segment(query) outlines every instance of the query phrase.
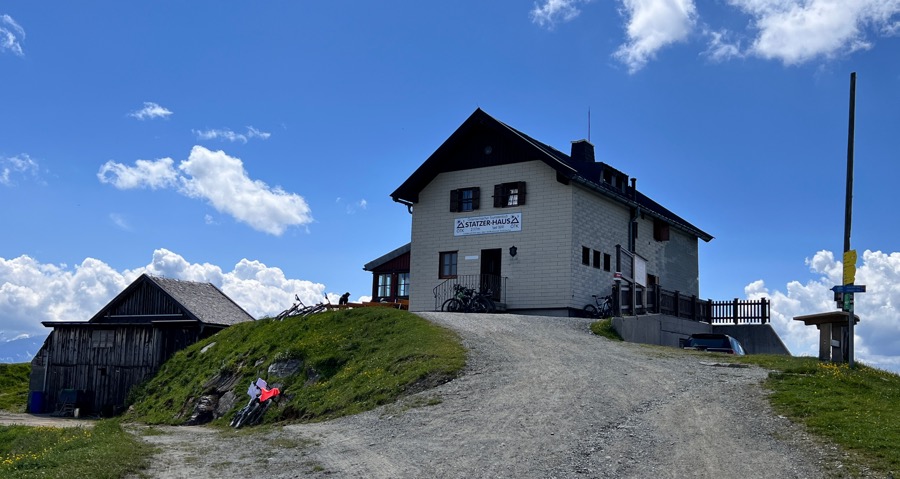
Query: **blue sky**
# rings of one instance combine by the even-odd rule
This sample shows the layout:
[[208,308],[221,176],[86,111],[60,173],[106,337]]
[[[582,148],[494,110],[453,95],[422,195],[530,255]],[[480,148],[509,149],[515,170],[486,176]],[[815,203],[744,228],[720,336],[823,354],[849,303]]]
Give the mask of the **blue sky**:
[[4,2],[0,7],[0,333],[5,338],[46,332],[39,321],[87,319],[142,272],[215,283],[258,318],[287,308],[296,292],[308,302],[349,291],[354,299],[369,294],[371,278],[363,264],[409,241],[410,214],[388,197],[476,108],[564,152],[572,140],[590,137],[598,158],[637,178],[639,189],[716,238],[700,245],[701,296],[716,299],[770,296],[777,329],[794,354],[816,354],[816,330],[791,321],[792,316],[832,310],[830,287],[840,281],[850,72],[858,72],[852,246],[859,251],[857,284],[867,284],[868,292],[857,297],[859,359],[900,371],[900,244],[894,190],[900,171],[900,0],[719,0],[618,0],[598,1],[542,0],[535,2],[281,2],[226,4],[219,2]]

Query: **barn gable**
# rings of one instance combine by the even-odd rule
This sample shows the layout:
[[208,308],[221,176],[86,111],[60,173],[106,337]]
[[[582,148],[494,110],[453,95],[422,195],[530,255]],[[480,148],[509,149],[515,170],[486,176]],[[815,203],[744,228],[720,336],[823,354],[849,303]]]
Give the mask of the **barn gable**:
[[90,319],[90,323],[117,323],[165,321],[191,321],[207,325],[226,326],[255,319],[212,284],[186,281],[153,276],[144,274],[135,281]]

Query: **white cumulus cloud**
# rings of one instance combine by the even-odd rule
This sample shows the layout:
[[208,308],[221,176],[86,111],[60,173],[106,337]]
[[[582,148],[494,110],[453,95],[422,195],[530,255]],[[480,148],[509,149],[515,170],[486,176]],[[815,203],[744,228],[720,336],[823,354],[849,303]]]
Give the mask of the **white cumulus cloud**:
[[[888,253],[867,250],[862,255],[862,263],[857,270],[855,284],[865,284],[867,292],[854,295],[854,308],[861,321],[854,330],[856,358],[869,365],[900,372],[900,252]],[[817,277],[804,283],[793,281],[787,284],[784,291],[777,290],[770,292],[762,280],[746,285],[745,292],[748,298],[755,299],[765,296],[771,299],[772,325],[794,355],[818,356],[818,330],[813,326],[805,326],[803,322],[792,320],[796,316],[828,312],[837,310],[831,289],[834,285],[842,283],[843,264],[829,251],[820,251],[806,261],[811,273]]]
[[204,200],[219,212],[227,214],[259,231],[278,236],[291,226],[305,225],[312,221],[311,210],[302,196],[284,191],[279,187],[272,187],[261,181],[251,179],[239,158],[232,157],[221,151],[212,151],[201,146],[194,146],[187,160],[181,161],[176,172],[173,159],[165,158],[155,161],[137,160],[133,167],[110,161],[102,165],[97,175],[100,182],[111,184],[120,189],[128,189],[148,187],[152,189],[174,187],[183,195]]
[[729,0],[729,4],[750,15],[755,33],[749,52],[762,58],[779,60],[787,65],[800,64],[820,57],[829,58],[873,47],[871,34],[892,35],[897,33],[899,23],[895,18],[900,12],[900,0]]
[[145,160],[137,160],[134,166],[129,166],[114,162],[110,160],[103,164],[97,174],[98,179],[103,183],[111,184],[119,189],[149,188],[154,189],[166,188],[176,185],[178,181],[178,172],[173,168],[174,161],[170,158],[164,158],[153,161]]
[[4,318],[2,329],[15,335],[25,333],[46,333],[40,321],[64,321],[87,320],[127,285],[129,279],[96,259],[88,258],[73,269],[60,265],[42,264],[27,255],[7,260],[0,257],[0,317]]
[[146,119],[165,118],[173,114],[173,112],[164,107],[163,107],[156,103],[152,102],[144,102],[143,108],[129,113],[129,116],[142,120]]
[[0,51],[9,51],[18,56],[24,56],[24,52],[21,45],[21,41],[25,39],[25,31],[10,15],[4,14],[0,16]]
[[[900,0],[726,0],[717,6],[704,5],[704,14],[721,6],[747,16],[746,28],[724,28],[715,24],[718,18],[702,17],[695,0],[618,0],[626,34],[625,40],[613,54],[614,58],[623,63],[632,74],[642,69],[666,47],[679,42],[689,43],[697,24],[702,25],[702,35],[696,36],[707,43],[702,55],[716,62],[752,57],[781,62],[785,65],[797,65],[819,60],[831,60],[876,47],[876,39],[900,35]],[[581,13],[580,7],[590,2],[583,0],[543,0],[534,4],[529,14],[533,23],[551,29],[559,23],[572,20]]]
[[221,150],[213,152],[201,146],[194,146],[188,159],[180,164],[179,169],[188,176],[182,176],[182,192],[192,197],[205,199],[218,211],[226,213],[260,231],[275,235],[281,235],[288,226],[308,224],[312,219],[310,210],[305,200],[299,195],[286,192],[279,187],[271,187],[263,182],[249,178],[240,159],[229,156]]
[[[243,258],[231,271],[224,271],[218,266],[207,263],[191,263],[178,254],[165,249],[156,249],[147,265],[132,270],[116,271],[98,259],[88,258],[72,269],[62,265],[43,264],[34,258],[25,255],[7,260],[0,256],[0,317],[4,318],[0,332],[6,337],[46,333],[50,331],[41,325],[41,321],[87,321],[142,273],[184,280],[212,283],[253,316],[257,318],[276,315],[293,303],[295,293],[306,304],[316,304],[324,300],[325,286],[311,281],[287,278],[281,269]],[[339,293],[330,293],[331,300],[336,302]]]
[[627,31],[628,42],[620,46],[613,56],[626,65],[630,73],[637,72],[653,59],[659,50],[674,43],[686,40],[694,27],[697,17],[696,7],[693,0],[622,0],[623,12],[627,19]]

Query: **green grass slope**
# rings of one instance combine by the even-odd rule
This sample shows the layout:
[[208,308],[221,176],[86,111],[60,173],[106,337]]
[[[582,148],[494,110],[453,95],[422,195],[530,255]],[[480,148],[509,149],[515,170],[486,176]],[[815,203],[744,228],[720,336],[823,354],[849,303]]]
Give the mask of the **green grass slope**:
[[0,364],[0,410],[20,413],[25,412],[29,387],[30,363],[18,363],[16,364]]
[[[226,420],[249,399],[245,393],[248,384],[258,376],[281,386],[283,396],[277,407],[266,414],[266,422],[288,420],[317,421],[361,412],[392,401],[403,395],[445,382],[455,377],[465,364],[465,351],[455,334],[408,312],[387,308],[360,308],[316,314],[305,318],[293,317],[280,321],[268,319],[232,326],[179,352],[166,362],[155,377],[132,392],[130,419],[148,423],[181,424],[189,418],[197,398],[223,383],[232,383],[236,398]],[[267,373],[271,364],[296,359],[301,365],[296,373],[284,378],[273,377]]]
[[854,369],[845,364],[822,362],[810,357],[792,357],[780,355],[748,355],[736,359],[742,362],[758,364],[772,370],[765,385],[773,391],[769,399],[778,412],[805,425],[816,434],[829,439],[855,455],[855,462],[887,475],[900,473],[900,379],[900,375],[866,366],[857,362]]

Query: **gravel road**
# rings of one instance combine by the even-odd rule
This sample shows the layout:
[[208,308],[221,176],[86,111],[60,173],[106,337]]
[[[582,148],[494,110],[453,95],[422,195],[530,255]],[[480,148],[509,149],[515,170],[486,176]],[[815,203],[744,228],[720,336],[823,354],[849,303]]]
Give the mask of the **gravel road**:
[[470,355],[464,374],[456,380],[366,413],[327,422],[226,433],[206,427],[134,427],[137,434],[162,448],[147,476],[157,478],[236,477],[463,478],[642,478],[655,477],[814,478],[842,476],[839,458],[823,466],[824,450],[836,451],[813,440],[799,427],[771,412],[760,384],[768,372],[757,367],[731,368],[716,362],[716,357],[606,340],[589,333],[589,320],[512,315],[493,315],[450,313],[420,313],[425,318],[459,332]]

